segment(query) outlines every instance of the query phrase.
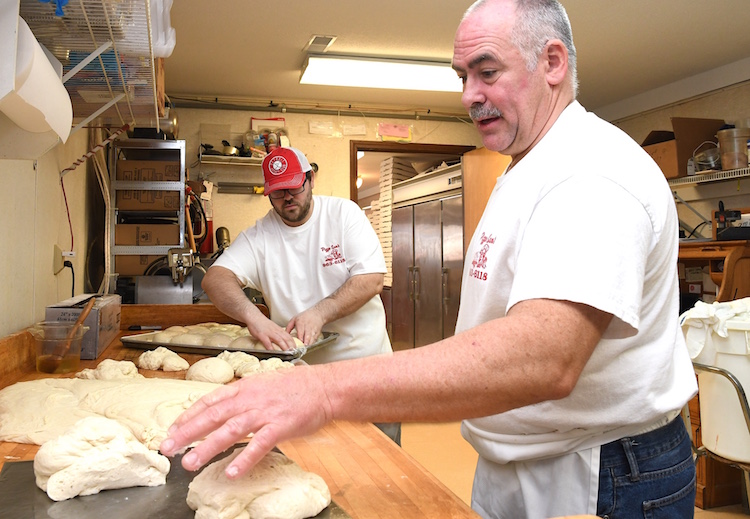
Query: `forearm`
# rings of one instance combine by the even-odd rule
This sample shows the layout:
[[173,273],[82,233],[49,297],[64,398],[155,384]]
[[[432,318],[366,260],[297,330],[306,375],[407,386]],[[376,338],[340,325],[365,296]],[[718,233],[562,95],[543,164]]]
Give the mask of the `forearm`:
[[592,322],[573,313],[556,315],[552,324],[538,310],[495,320],[432,345],[395,353],[391,356],[373,357],[321,366],[320,376],[327,396],[333,418],[340,420],[391,421],[445,421],[492,415],[539,402],[562,398],[570,394],[609,320],[605,314],[600,321]]
[[353,275],[340,287],[334,293],[318,302],[312,309],[320,314],[326,324],[353,313],[360,308],[373,297],[382,291],[384,275],[379,273]]
[[222,312],[228,316],[241,322],[249,323],[260,317],[264,317],[258,308],[247,297],[235,275],[230,271],[222,267],[211,267],[204,277],[201,286],[213,304]]

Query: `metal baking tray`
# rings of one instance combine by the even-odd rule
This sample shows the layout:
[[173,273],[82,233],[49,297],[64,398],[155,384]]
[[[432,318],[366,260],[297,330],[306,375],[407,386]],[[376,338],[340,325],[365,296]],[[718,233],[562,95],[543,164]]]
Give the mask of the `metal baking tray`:
[[[153,487],[135,487],[120,489],[105,490],[95,495],[81,496],[68,500],[57,502],[50,499],[47,494],[36,486],[32,461],[8,462],[4,463],[0,475],[0,501],[2,508],[1,516],[16,519],[98,519],[105,517],[112,517],[120,519],[142,519],[148,517],[157,517],[161,519],[183,519],[193,517],[195,512],[190,509],[186,502],[188,486],[198,472],[187,472],[181,465],[181,455],[170,459],[171,467],[165,485]],[[333,501],[314,519],[350,519],[349,515]],[[213,460],[219,459],[229,453],[222,453]]]
[[308,346],[285,351],[280,351],[224,346],[189,345],[172,342],[157,342],[152,339],[159,331],[121,337],[122,344],[129,347],[150,350],[162,346],[177,352],[194,354],[215,355],[224,351],[241,351],[263,359],[274,357],[289,361],[303,357],[307,352],[314,351],[330,344],[338,338],[339,334],[335,332],[322,332],[322,337],[314,343]]

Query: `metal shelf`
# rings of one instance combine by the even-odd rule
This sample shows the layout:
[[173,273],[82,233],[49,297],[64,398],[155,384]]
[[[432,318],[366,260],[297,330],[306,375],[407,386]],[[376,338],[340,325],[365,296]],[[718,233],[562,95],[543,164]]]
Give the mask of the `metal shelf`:
[[200,163],[203,165],[227,165],[236,166],[257,167],[261,167],[263,158],[253,157],[226,156],[222,155],[210,155],[202,154],[200,157]]
[[[113,214],[110,220],[110,235],[108,251],[113,269],[116,256],[155,255],[163,256],[168,254],[170,249],[186,247],[185,231],[186,227],[186,205],[185,182],[186,178],[185,155],[185,140],[165,141],[146,139],[115,140],[111,149],[110,165],[110,210]],[[153,246],[115,245],[115,227],[117,223],[117,216],[119,212],[142,216],[144,220],[152,219],[159,220],[165,213],[170,212],[176,216],[179,235],[178,243]],[[125,181],[116,179],[118,159],[129,154],[134,155],[134,160],[164,160],[168,157],[176,162],[180,162],[180,181]],[[179,209],[170,211],[139,210],[119,211],[116,206],[117,192],[126,190],[150,191],[179,191]]]
[[674,187],[689,186],[709,182],[737,179],[750,176],[750,167],[724,171],[701,172],[697,174],[668,180],[669,186]]
[[158,127],[159,117],[163,116],[163,101],[159,102],[156,67],[154,61],[154,45],[151,28],[150,0],[80,0],[66,4],[63,17],[55,14],[56,3],[36,0],[19,0],[21,17],[25,20],[39,42],[47,48],[63,65],[63,81],[70,96],[73,107],[75,130],[94,121],[99,125],[120,127],[126,124]]

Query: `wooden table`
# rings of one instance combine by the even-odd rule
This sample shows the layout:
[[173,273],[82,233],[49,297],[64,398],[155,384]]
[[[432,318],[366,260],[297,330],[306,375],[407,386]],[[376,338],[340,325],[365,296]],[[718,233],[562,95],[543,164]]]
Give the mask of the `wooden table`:
[[[320,475],[328,484],[333,500],[353,518],[477,518],[477,514],[407,453],[370,423],[333,422],[313,435],[281,443],[278,448],[305,469]],[[123,305],[121,332],[96,361],[81,361],[81,368],[94,367],[103,359],[136,360],[143,350],[124,347],[119,339],[123,335],[137,333],[126,330],[132,324],[158,324],[164,327],[180,324],[195,324],[201,322],[234,322],[209,305]],[[0,389],[15,382],[59,375],[45,375],[35,371],[30,333],[24,332],[0,339]],[[0,467],[5,461],[32,460],[39,446],[0,442]],[[169,373],[150,371],[142,371],[145,376],[184,378],[184,372]],[[191,364],[204,356],[180,354]]]

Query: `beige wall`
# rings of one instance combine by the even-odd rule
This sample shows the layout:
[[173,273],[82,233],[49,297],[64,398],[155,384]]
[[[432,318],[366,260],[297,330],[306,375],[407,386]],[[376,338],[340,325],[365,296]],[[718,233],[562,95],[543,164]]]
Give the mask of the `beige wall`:
[[[56,277],[53,273],[53,245],[57,244],[64,250],[71,250],[71,237],[58,173],[87,151],[87,132],[82,131],[73,135],[66,145],[59,145],[35,161],[29,160],[0,160],[0,181],[3,186],[3,214],[0,220],[0,243],[4,244],[0,258],[0,337],[21,330],[44,318],[44,310],[47,305],[71,297],[72,281],[70,269],[66,268]],[[87,228],[86,179],[86,167],[82,166],[64,177],[64,185],[68,200],[73,231],[75,256],[72,260],[75,272],[75,293],[82,294],[83,286]]]
[[[190,179],[197,179],[199,174],[208,175],[208,180],[242,181],[262,184],[260,168],[213,166],[201,166],[197,164],[198,149],[201,142],[201,125],[229,125],[232,134],[240,135],[249,130],[251,117],[259,118],[284,117],[291,145],[303,151],[311,162],[318,163],[319,169],[315,183],[315,194],[349,198],[350,191],[349,172],[349,144],[351,140],[379,140],[377,134],[377,124],[382,122],[411,125],[414,143],[475,145],[481,147],[481,141],[472,124],[464,122],[394,119],[382,119],[328,115],[263,113],[237,110],[178,109],[179,117],[179,138],[186,141],[186,162],[190,167]],[[261,195],[215,194],[213,206],[213,229],[223,226],[228,228],[232,240],[243,230],[267,213],[271,207],[267,198]],[[332,123],[334,132],[332,136],[310,133],[310,123]],[[341,136],[343,125],[365,125],[366,135]]]
[[[620,127],[640,143],[653,130],[672,130],[671,117],[688,117],[722,119],[730,123],[750,116],[750,83],[743,83],[697,99],[687,101],[615,122]],[[723,201],[726,209],[750,208],[750,177],[739,180],[716,182],[678,188],[677,195],[709,220],[713,209],[718,209],[719,200]],[[682,203],[677,203],[678,211],[681,220],[688,228],[693,229],[701,223],[701,218],[696,215]],[[702,226],[699,235],[705,237],[711,237],[710,226]]]

